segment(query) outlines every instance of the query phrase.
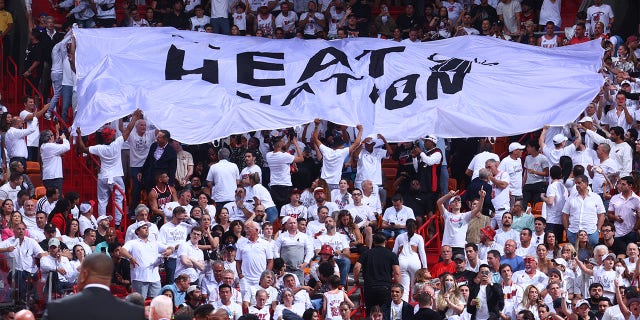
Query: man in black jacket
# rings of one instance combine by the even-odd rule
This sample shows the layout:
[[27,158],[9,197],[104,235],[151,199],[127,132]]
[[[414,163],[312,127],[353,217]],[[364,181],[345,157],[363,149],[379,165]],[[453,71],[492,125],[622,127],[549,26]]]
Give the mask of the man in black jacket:
[[380,306],[383,314],[383,320],[396,320],[409,319],[413,316],[413,312],[414,308],[409,304],[401,299],[404,291],[403,285],[399,284],[393,284],[391,287],[391,301]]
[[491,274],[489,266],[484,264],[479,267],[479,283],[472,282],[470,285],[470,292],[467,306],[467,310],[471,315],[471,320],[499,319],[501,311],[504,307],[504,298],[502,289],[499,284],[495,284],[491,283]]
[[149,152],[140,173],[137,174],[138,181],[143,182],[144,186],[147,191],[151,189],[155,183],[154,178],[156,173],[161,172],[166,172],[169,177],[169,185],[174,186],[177,163],[177,153],[174,148],[170,145],[171,136],[168,130],[159,130],[156,135],[156,141],[150,147]]
[[111,260],[107,255],[102,254],[88,255],[82,263],[78,280],[78,286],[81,292],[55,301],[49,302],[42,319],[60,319],[73,320],[77,319],[108,320],[114,319],[125,320],[140,320],[144,319],[144,308],[134,305],[114,297],[109,290],[113,269],[113,264]]

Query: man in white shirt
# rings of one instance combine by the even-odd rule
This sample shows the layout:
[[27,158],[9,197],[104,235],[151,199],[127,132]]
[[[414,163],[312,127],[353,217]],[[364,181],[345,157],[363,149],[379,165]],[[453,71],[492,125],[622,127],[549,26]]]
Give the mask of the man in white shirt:
[[33,238],[25,237],[26,225],[23,223],[18,223],[14,228],[14,237],[9,238],[0,243],[0,253],[5,253],[13,261],[14,277],[13,275],[14,284],[17,288],[18,292],[18,300],[22,302],[26,302],[27,295],[28,291],[34,291],[35,286],[27,285],[35,278],[38,267],[35,262],[35,259],[39,259],[48,254],[39,245]]
[[488,160],[494,160],[494,162],[499,162],[499,156],[493,152],[493,145],[489,143],[485,143],[483,147],[483,151],[479,153],[474,156],[466,169],[465,174],[471,177],[471,180],[475,179],[478,175],[481,168],[486,168],[486,164]]
[[596,133],[593,129],[593,123],[584,123],[583,125],[586,129],[586,134],[593,139],[594,142],[598,144],[608,144],[611,150],[610,156],[617,162],[621,177],[631,175],[633,159],[633,151],[631,147],[624,139],[624,131],[622,127],[615,126],[609,129],[610,139],[605,138]]
[[362,125],[357,125],[358,133],[354,142],[349,148],[344,148],[346,141],[334,137],[333,145],[333,149],[326,146],[321,142],[318,136],[318,131],[320,120],[316,118],[314,121],[315,125],[313,133],[313,142],[320,151],[318,156],[318,160],[322,161],[321,173],[320,177],[326,181],[331,191],[339,188],[339,182],[341,178],[343,166],[346,159],[360,144],[362,133]]
[[70,150],[70,145],[64,133],[57,140],[55,135],[49,130],[45,130],[40,134],[43,141],[40,147],[40,151],[42,163],[42,175],[43,185],[46,187],[56,187],[61,194],[62,192],[63,177],[62,162],[62,155]]
[[537,269],[537,261],[534,255],[528,255],[524,257],[525,266],[524,270],[517,271],[513,273],[512,278],[513,282],[523,288],[533,285],[537,287],[539,292],[543,291],[546,287],[548,280],[548,276],[542,272]]
[[173,211],[172,219],[164,224],[160,229],[158,242],[167,247],[172,247],[176,249],[165,261],[164,266],[168,282],[172,282],[175,279],[174,274],[176,268],[177,258],[178,257],[177,252],[181,243],[183,243],[190,231],[190,225],[184,222],[187,216],[185,209],[182,207],[176,207]]
[[343,234],[336,232],[336,223],[333,217],[330,216],[325,218],[325,224],[326,232],[316,237],[314,241],[314,249],[317,255],[325,245],[329,245],[334,256],[334,259],[340,271],[341,281],[342,286],[346,285],[348,275],[351,264],[350,259],[350,252],[349,239]]
[[270,191],[274,202],[279,211],[288,201],[290,192],[292,188],[291,175],[291,164],[296,163],[303,162],[304,158],[303,154],[298,144],[296,136],[291,136],[290,143],[294,146],[296,151],[295,156],[287,152],[289,146],[284,141],[282,137],[276,137],[272,139],[273,151],[267,153],[265,157],[266,162],[269,164],[270,172]]
[[312,239],[302,232],[298,231],[296,219],[286,217],[282,219],[282,223],[285,227],[285,231],[281,233],[274,243],[274,258],[283,258],[287,267],[286,271],[295,274],[300,282],[304,282],[303,271],[308,265],[314,255],[313,243]]
[[231,300],[233,288],[229,285],[224,283],[219,286],[219,298],[220,298],[217,302],[215,306],[218,309],[224,309],[229,315],[229,320],[237,320],[243,315],[243,311],[241,305]]
[[28,228],[33,228],[37,227],[36,218],[36,210],[35,212],[36,205],[36,201],[32,199],[29,199],[24,202],[23,212],[22,217],[23,217],[23,221],[27,227]]
[[0,187],[0,200],[10,199],[14,203],[18,203],[18,194],[22,188],[21,186],[23,181],[23,175],[18,172],[12,172],[9,177],[9,181],[4,184]]
[[43,276],[47,284],[52,283],[47,280],[49,275],[57,277],[57,281],[54,281],[53,283],[58,284],[52,290],[62,295],[65,290],[72,289],[74,285],[73,281],[74,275],[78,271],[74,270],[67,257],[61,255],[60,242],[57,238],[51,238],[48,242],[48,255],[41,258],[40,261],[40,266]]
[[405,226],[408,219],[416,219],[412,209],[408,207],[403,205],[403,199],[401,194],[395,194],[392,199],[392,207],[386,209],[383,216],[383,219],[381,228],[382,228],[381,232],[385,234],[388,238],[392,236],[396,236],[405,232],[406,232]]
[[186,188],[178,192],[178,200],[166,203],[163,209],[166,219],[172,219],[173,209],[177,207],[183,207],[187,213],[190,213],[193,207],[190,203],[192,197],[192,193],[190,189]]
[[[143,187],[143,183],[135,177],[142,172],[142,167],[149,152],[150,147],[155,141],[156,130],[147,130],[147,121],[144,119],[140,119],[135,122],[135,130],[132,130],[127,140],[130,149],[129,164],[130,176],[133,177],[132,182],[132,191],[129,211],[132,213],[140,202],[140,193]],[[123,120],[120,120],[119,125],[121,133],[125,131],[124,127]]]
[[[316,203],[308,207],[308,221],[310,222],[318,219],[318,211],[320,207],[327,207],[330,214],[340,210],[338,206],[334,202],[330,202],[325,200],[325,195],[328,191],[321,187],[316,187],[313,191],[314,197]],[[321,222],[324,223],[324,221]]]
[[[49,108],[49,104],[45,105],[41,110],[36,111],[35,100],[33,97],[28,96],[24,98],[24,110],[20,111],[19,117],[27,124],[27,130],[33,130],[27,137],[26,143],[28,150],[28,161],[38,161],[38,151],[40,135],[39,128],[38,119],[44,115]],[[24,164],[26,169],[26,163],[22,163]]]
[[160,294],[160,276],[158,266],[162,263],[160,257],[167,257],[174,251],[174,247],[166,246],[161,242],[157,241],[153,241],[149,239],[149,227],[151,223],[144,221],[140,221],[136,223],[135,232],[139,239],[127,241],[121,248],[120,254],[131,262],[131,273],[132,287],[134,291],[140,293],[145,298],[152,298]]
[[236,187],[240,182],[240,176],[238,167],[235,163],[229,162],[230,152],[227,148],[223,148],[218,151],[219,162],[211,166],[208,173],[207,178],[208,185],[211,189],[212,198],[216,203],[216,208],[218,211],[222,209],[226,203],[234,201]]
[[577,193],[568,198],[562,211],[563,215],[563,224],[566,230],[567,236],[567,240],[571,243],[575,243],[578,231],[583,230],[589,235],[589,241],[592,247],[598,243],[599,235],[599,231],[604,223],[605,213],[605,208],[601,198],[595,193],[589,190],[588,181],[585,175],[580,175],[574,178]]
[[517,142],[513,142],[508,146],[509,156],[505,157],[500,163],[498,170],[507,172],[509,176],[509,184],[510,208],[515,202],[515,200],[521,200],[523,195],[522,190],[523,171],[521,159],[522,153],[525,146]]
[[[603,0],[594,0],[593,5],[587,8],[587,22],[590,22],[593,27],[597,22],[602,22],[605,27],[604,34],[608,33],[612,26],[615,20],[613,11],[610,5],[606,4],[603,4]],[[593,34],[593,28],[589,33]]]
[[[123,179],[124,174],[121,157],[121,150],[125,140],[127,140],[133,128],[134,123],[138,120],[142,118],[142,113],[138,108],[134,113],[131,121],[120,138],[113,139],[116,130],[106,127],[102,130],[102,134],[105,144],[95,145],[87,148],[81,138],[77,139],[80,151],[86,153],[95,155],[99,157],[101,165],[98,177],[97,189],[98,203],[98,216],[106,215],[106,208],[113,188],[117,185],[120,190],[115,192],[115,198],[116,204],[122,208],[125,191],[125,187]],[[115,226],[119,227],[122,217],[122,213],[118,210],[116,210]],[[79,126],[76,131],[79,137],[83,136]]]
[[613,222],[615,227],[615,238],[621,240],[625,243],[635,243],[638,239],[638,235],[635,227],[637,223],[637,213],[640,209],[640,198],[633,190],[635,182],[631,176],[625,176],[620,179],[617,184],[618,193],[611,198],[608,207],[608,217],[609,221]]
[[5,135],[5,145],[7,154],[11,162],[18,161],[22,163],[25,168],[27,167],[26,163],[28,156],[28,149],[25,137],[37,131],[37,118],[34,118],[33,122],[36,122],[36,126],[23,129],[24,122],[21,117],[13,117],[11,120],[11,125]]
[[[382,187],[382,174],[381,161],[388,158],[393,152],[383,135],[378,134],[376,140],[374,137],[370,136],[364,139],[363,143],[358,146],[354,151],[352,156],[357,162],[357,167],[356,176],[354,184],[355,188],[362,188],[363,181],[370,180],[375,186],[373,193],[377,194],[378,187]],[[377,147],[381,145],[385,147],[384,149]]]
[[290,194],[290,202],[282,207],[280,213],[280,218],[289,217],[296,219],[301,218],[307,218],[307,209],[300,201],[300,196],[302,191],[296,188],[293,188]]
[[260,182],[262,185],[262,169],[256,163],[256,151],[246,150],[244,156],[246,166],[240,173],[240,179],[243,180],[249,176],[254,173],[258,173],[260,177]]
[[227,209],[229,213],[229,221],[239,220],[243,222],[247,220],[253,213],[254,206],[253,199],[246,199],[246,190],[244,187],[238,186],[235,191],[235,201],[226,203],[223,208]]
[[499,170],[499,161],[491,158],[485,161],[485,168],[490,171],[489,179],[493,192],[491,200],[495,210],[491,219],[491,224],[494,229],[502,227],[502,215],[510,209],[509,190],[509,176],[507,172]]
[[567,156],[571,157],[575,153],[578,146],[582,143],[581,136],[578,130],[578,127],[573,127],[574,133],[576,138],[573,143],[567,145],[568,138],[562,133],[555,134],[552,140],[554,145],[550,146],[546,144],[546,138],[547,130],[551,127],[545,125],[538,141],[540,147],[539,149],[549,160],[549,166],[559,165],[560,156]]
[[251,286],[258,285],[261,275],[263,271],[272,269],[273,265],[273,250],[270,244],[265,240],[259,237],[260,225],[256,222],[251,221],[246,224],[245,229],[247,240],[238,250],[236,256],[236,267],[241,283],[241,290],[243,297]]
[[[616,161],[609,157],[611,150],[610,145],[603,143],[597,146],[596,154],[599,160],[599,164],[595,166],[589,166],[585,168],[592,179],[592,191],[603,198],[604,193],[611,193],[616,176],[620,174],[620,167]],[[608,207],[608,200],[603,200],[605,207]]]
[[178,247],[177,254],[178,258],[176,264],[175,277],[185,274],[189,276],[189,282],[192,283],[197,282],[205,269],[205,263],[203,251],[198,247],[198,243],[203,235],[203,231],[201,227],[197,226],[190,231],[190,239],[184,242]]
[[[136,223],[143,221],[148,221],[149,213],[149,209],[146,205],[142,204],[138,204],[135,210],[135,217],[136,221],[127,228],[125,236],[125,242],[136,239],[138,238],[135,232],[136,228]],[[149,238],[153,241],[157,241],[159,236],[159,230],[155,224],[151,224],[149,227]]]

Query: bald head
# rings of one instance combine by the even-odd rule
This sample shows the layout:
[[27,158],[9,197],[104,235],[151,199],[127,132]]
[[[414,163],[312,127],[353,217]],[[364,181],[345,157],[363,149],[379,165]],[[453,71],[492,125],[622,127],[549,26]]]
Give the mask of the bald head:
[[106,280],[106,285],[110,285],[110,283],[113,271],[113,263],[110,257],[104,254],[92,254],[87,256],[86,256],[81,266],[80,272],[86,277],[85,284],[92,283],[99,283],[103,284]]
[[15,312],[14,319],[17,320],[35,320],[35,317],[33,313],[29,310],[22,310],[16,313]]

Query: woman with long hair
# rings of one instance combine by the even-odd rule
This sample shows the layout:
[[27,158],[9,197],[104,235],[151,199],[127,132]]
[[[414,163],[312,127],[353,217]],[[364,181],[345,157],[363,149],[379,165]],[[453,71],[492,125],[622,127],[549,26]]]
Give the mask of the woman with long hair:
[[348,191],[348,187],[349,187],[348,183],[346,179],[341,179],[339,182],[339,188],[337,189],[331,190],[331,198],[338,207],[341,210],[353,203],[352,195]]
[[207,213],[210,217],[212,217],[216,216],[216,209],[215,205],[212,204],[213,202],[207,194],[203,193],[201,193],[197,198],[197,203],[199,207],[203,210],[203,213]]
[[265,209],[266,218],[269,222],[274,223],[278,216],[278,211],[269,191],[260,183],[261,179],[260,174],[256,172],[253,173],[248,176],[249,184],[251,188],[251,192],[246,192],[253,194],[254,206],[260,205],[261,204]]
[[72,258],[70,261],[70,263],[72,267],[75,272],[75,277],[73,278],[73,282],[77,282],[77,277],[79,273],[80,267],[86,255],[84,248],[79,244],[76,245],[72,247]]
[[70,205],[69,201],[61,197],[56,203],[54,207],[48,216],[48,222],[53,224],[60,230],[66,231],[71,219],[70,209]]
[[535,285],[530,285],[525,288],[522,300],[516,307],[516,314],[523,310],[530,310],[535,316],[537,313],[537,308],[540,297],[540,293]]
[[[9,238],[14,236],[14,227],[23,222],[22,214],[18,211],[14,211],[11,215],[9,219],[6,227],[2,229],[2,232],[1,237],[3,241],[8,239]],[[28,231],[29,230],[25,230],[25,235],[29,237]]]
[[545,234],[543,243],[547,249],[547,257],[550,259],[559,258],[561,254],[561,249],[556,238],[556,235],[552,232],[546,232]]
[[205,268],[211,267],[208,262],[217,260],[221,259],[217,251],[220,239],[219,236],[214,236],[211,229],[211,219],[210,215],[205,213],[206,214],[202,214],[199,224],[203,231],[202,236],[198,242],[198,246],[203,252],[205,263]]
[[[413,284],[413,279],[417,270],[427,268],[427,261],[424,246],[424,241],[423,237],[415,233],[417,226],[415,219],[406,219],[406,232],[397,236],[392,251],[399,256],[398,257],[401,275],[401,283],[404,288],[411,288]],[[409,301],[409,290],[404,290],[403,295],[403,301]]]
[[[304,320],[319,320],[319,312],[316,310],[312,308],[309,308],[303,313],[302,318]],[[379,311],[379,308],[378,309]]]
[[238,241],[243,240],[241,239],[246,239],[244,236],[245,232],[244,229],[244,225],[242,221],[238,220],[235,220],[231,222],[230,226],[229,231],[235,235]]
[[2,203],[0,207],[0,213],[1,225],[3,228],[7,226],[11,217],[11,215],[14,211],[14,204],[12,200],[10,199],[5,199]]
[[79,222],[76,218],[70,220],[70,222],[66,231],[66,234],[62,235],[62,241],[68,248],[72,248],[83,240],[80,236],[79,229]]
[[215,225],[219,225],[223,228],[224,232],[228,231],[230,227],[231,223],[229,219],[229,212],[227,208],[223,208],[217,212],[214,216]]
[[354,222],[353,218],[348,210],[340,210],[338,216],[336,223],[336,231],[346,236],[349,241],[350,249],[350,253],[358,253],[363,252],[364,248],[364,239],[360,230]]
[[546,274],[549,269],[553,268],[553,264],[552,259],[548,257],[548,251],[547,247],[543,244],[539,244],[536,248],[537,260],[538,261],[537,266],[538,270]]
[[590,244],[589,240],[588,235],[585,230],[580,230],[577,235],[576,240],[575,248],[577,252],[577,258],[581,261],[591,258],[593,255],[593,248]]
[[466,306],[466,301],[460,292],[457,284],[453,276],[450,273],[446,272],[439,277],[441,290],[439,292],[437,296],[436,303],[437,310],[443,317],[444,320],[454,316],[460,315]]

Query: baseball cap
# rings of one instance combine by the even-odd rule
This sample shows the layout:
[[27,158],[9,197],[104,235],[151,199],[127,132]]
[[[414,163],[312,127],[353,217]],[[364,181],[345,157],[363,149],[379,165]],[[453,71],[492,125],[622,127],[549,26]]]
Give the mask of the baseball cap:
[[199,290],[199,287],[196,285],[192,285],[187,289],[186,293],[190,293],[196,290]]
[[297,188],[293,188],[290,193],[290,195],[297,194],[301,194],[302,192],[303,191]]
[[227,252],[232,251],[237,251],[237,248],[235,244],[227,244],[224,248]]
[[437,144],[438,140],[438,138],[436,136],[432,135],[428,135],[423,139],[426,140],[433,142],[435,144]]
[[459,254],[461,253],[457,254],[453,257],[454,262],[456,260],[466,261],[464,260],[466,260],[464,254]]
[[627,42],[629,42],[638,41],[638,37],[634,35],[632,35],[627,38]]
[[103,215],[104,216],[99,216],[96,220],[97,223],[99,223],[103,220],[108,219],[110,221],[114,220],[113,219],[111,216]]
[[144,226],[150,226],[151,224],[150,222],[146,221],[139,221],[135,223],[135,229],[136,231],[140,228]]
[[319,254],[324,254],[333,255],[333,251],[332,247],[328,244],[324,244],[323,246],[322,244],[321,251],[320,249]]
[[631,85],[631,82],[629,80],[625,80],[621,82],[621,85]]
[[509,152],[512,152],[516,150],[521,150],[525,149],[525,146],[517,142],[511,142],[513,143],[509,144]]
[[496,232],[491,226],[487,226],[484,228],[480,229],[480,230],[489,240],[493,241],[496,234]]
[[318,192],[325,192],[325,189],[321,187],[316,187],[313,191],[314,194]]
[[583,299],[581,299],[576,302],[575,307],[578,308],[582,306],[582,305],[586,305],[590,307],[590,305],[588,301]]
[[614,260],[615,261],[617,257],[616,256],[614,253],[608,253],[608,254],[602,257],[602,261],[604,262],[607,258],[610,258]]
[[593,122],[593,118],[589,116],[585,116],[578,121],[580,123],[590,122]]
[[567,261],[565,259],[561,258],[555,258],[557,259],[553,259],[553,262],[557,264],[562,266],[567,267]]
[[51,232],[56,232],[57,228],[56,226],[51,223],[47,223],[44,227],[44,232],[48,233]]
[[92,205],[89,203],[81,203],[79,209],[80,213],[86,213],[90,210],[92,209]]
[[60,241],[56,238],[51,238],[50,240],[49,238],[48,245],[49,247],[53,246],[58,247],[60,246]]
[[559,133],[559,134],[554,135],[553,140],[554,144],[559,144],[563,142],[568,140],[568,138],[563,134]]

